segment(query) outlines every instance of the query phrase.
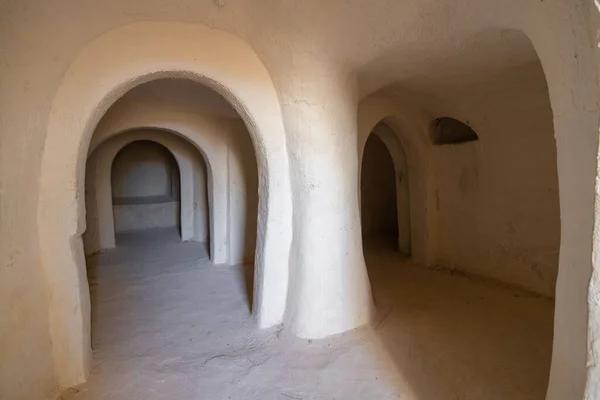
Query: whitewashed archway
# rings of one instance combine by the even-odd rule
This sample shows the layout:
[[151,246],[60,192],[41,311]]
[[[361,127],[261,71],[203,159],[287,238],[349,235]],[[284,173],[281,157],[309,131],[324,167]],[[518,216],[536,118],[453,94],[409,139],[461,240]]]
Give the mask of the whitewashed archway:
[[[137,141],[147,140],[160,144],[170,151],[178,164],[180,175],[180,207],[181,237],[183,241],[203,241],[206,237],[206,232],[201,231],[201,224],[196,221],[200,216],[205,215],[205,211],[198,208],[199,197],[203,197],[207,186],[211,187],[211,182],[206,185],[206,179],[199,183],[195,175],[203,170],[202,166],[201,153],[189,142],[177,134],[153,129],[139,129],[134,131],[126,132],[112,137],[92,152],[87,162],[94,164],[87,172],[93,176],[86,177],[86,184],[89,177],[94,188],[86,188],[86,193],[90,193],[93,199],[86,199],[87,216],[86,220],[88,225],[84,237],[84,242],[88,253],[103,249],[114,248],[116,244],[112,197],[111,172],[114,160],[118,153],[128,145]],[[221,207],[216,210],[218,218],[226,218],[226,211]],[[204,175],[210,180],[210,166],[208,158],[204,163],[208,167]],[[220,182],[224,189],[226,188],[226,182]],[[213,193],[209,190],[209,196],[213,198]],[[87,206],[92,205],[92,210]]]
[[277,324],[282,320],[288,287],[288,262],[291,237],[291,196],[285,135],[277,93],[266,69],[250,47],[232,35],[200,25],[146,22],[126,26],[109,32],[87,45],[78,55],[65,74],[52,104],[42,162],[38,212],[38,229],[41,258],[48,280],[50,293],[49,317],[55,369],[61,387],[70,387],[85,381],[91,362],[90,333],[90,303],[81,235],[85,228],[85,210],[83,198],[85,164],[91,137],[99,121],[114,102],[132,88],[149,81],[168,77],[194,80],[214,89],[230,102],[245,122],[253,140],[259,173],[259,210],[255,268],[253,312],[261,327]]
[[[191,113],[167,107],[158,107],[153,104],[134,103],[124,107],[119,107],[110,110],[97,127],[91,140],[88,154],[94,151],[103,143],[122,132],[145,128],[163,130],[180,136],[193,144],[202,155],[206,163],[207,171],[209,198],[209,202],[214,205],[226,205],[228,201],[227,187],[228,175],[227,163],[228,155],[227,143],[224,139],[224,133],[230,134],[228,126],[213,118],[209,118],[199,113]],[[231,231],[228,227],[227,220],[227,210],[221,207],[210,207],[210,252],[213,263],[218,264],[232,262],[229,252],[229,247]]]
[[[394,135],[394,139],[402,148],[406,157],[406,162],[410,175],[409,179],[410,227],[410,252],[414,261],[419,264],[431,266],[435,258],[435,217],[431,211],[435,202],[432,173],[429,161],[429,153],[430,145],[427,141],[425,118],[418,118],[418,112],[411,113],[403,103],[393,96],[382,94],[375,94],[360,101],[358,113],[358,147],[359,167],[358,171],[362,171],[362,163],[365,145],[369,136],[380,123],[384,123]],[[399,161],[398,153],[390,151],[395,163]],[[390,138],[386,138],[384,142],[389,149]],[[359,188],[361,178],[359,173]]]

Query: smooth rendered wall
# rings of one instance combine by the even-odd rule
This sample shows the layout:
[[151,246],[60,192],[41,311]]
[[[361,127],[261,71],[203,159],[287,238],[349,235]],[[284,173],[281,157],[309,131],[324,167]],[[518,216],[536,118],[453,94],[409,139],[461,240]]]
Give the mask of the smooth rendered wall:
[[[174,158],[168,149],[157,143],[149,141],[138,141],[126,145],[117,155],[113,161],[111,169],[111,180],[114,226],[115,232],[122,232],[158,228],[179,228],[180,224],[180,171]],[[194,208],[194,214],[206,210]],[[193,173],[198,174],[199,170]]]
[[361,178],[361,222],[363,239],[381,237],[389,237],[398,238],[398,210],[396,196],[396,175],[394,162],[385,145],[377,135],[371,134],[368,139],[365,146],[362,163]]
[[[113,210],[115,234],[126,232],[133,232],[151,229],[172,228],[176,229],[179,235],[180,229],[180,201],[167,201],[169,202],[130,204],[113,204]],[[118,237],[116,239],[118,246]]]
[[472,97],[465,108],[465,117],[478,134],[480,140],[461,144],[433,146],[437,182],[437,212],[439,216],[439,243],[438,264],[511,283],[553,297],[557,273],[560,238],[560,215],[558,191],[557,163],[552,114],[545,79],[538,64],[519,69],[512,82],[495,87],[491,81],[480,86],[489,88]]
[[114,160],[112,167],[112,191],[113,199],[118,202],[127,202],[127,200],[143,203],[149,201],[154,197],[166,199],[178,199],[178,188],[179,172],[174,159],[167,149],[158,144],[148,141],[140,141],[131,143],[121,150]]
[[[98,169],[103,167],[99,163],[98,158],[93,155],[86,160],[85,169],[85,186],[84,188],[86,215],[85,214],[86,228],[82,236],[83,247],[85,256],[94,254],[104,249],[110,247],[103,243],[101,232],[101,226],[98,215],[99,211],[101,207],[98,203],[98,194],[99,192],[97,187],[98,183]],[[111,247],[115,247],[116,243],[111,243]]]

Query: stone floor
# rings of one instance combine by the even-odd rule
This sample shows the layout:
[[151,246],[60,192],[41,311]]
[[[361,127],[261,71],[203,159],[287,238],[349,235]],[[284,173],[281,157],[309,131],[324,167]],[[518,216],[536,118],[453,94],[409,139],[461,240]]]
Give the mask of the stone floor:
[[378,315],[374,325],[323,340],[304,340],[293,337],[282,326],[260,331],[255,328],[249,310],[251,266],[211,266],[203,244],[180,243],[172,232],[161,231],[119,238],[119,248],[92,257],[87,261],[91,289],[94,366],[87,384],[63,394],[64,399],[114,400],[193,399],[282,399],[315,400],[319,399],[522,400],[543,400],[548,377],[552,336],[553,302],[515,290],[453,274],[420,268],[383,245],[368,248],[366,254]]

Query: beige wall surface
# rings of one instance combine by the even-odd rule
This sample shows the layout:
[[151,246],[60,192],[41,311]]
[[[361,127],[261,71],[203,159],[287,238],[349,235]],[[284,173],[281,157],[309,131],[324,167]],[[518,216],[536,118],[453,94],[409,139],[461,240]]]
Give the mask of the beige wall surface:
[[[102,112],[140,77],[166,72],[206,78],[234,103],[250,130],[257,155],[260,186],[267,192],[258,217],[256,315],[261,327],[285,321],[292,331],[304,337],[321,337],[356,327],[369,321],[370,294],[361,248],[357,187],[357,104],[372,93],[391,86],[403,93],[415,93],[413,106],[425,105],[423,98],[433,99],[435,113],[469,119],[482,140],[460,150],[461,162],[445,150],[433,150],[416,175],[449,166],[440,184],[440,206],[449,212],[412,229],[413,236],[423,230],[439,235],[421,242],[440,250],[446,263],[466,265],[472,271],[495,256],[500,260],[494,276],[550,293],[556,255],[555,182],[551,171],[540,174],[536,166],[551,164],[551,131],[548,106],[533,95],[528,103],[514,103],[510,95],[480,97],[453,110],[439,94],[476,83],[479,78],[532,60],[531,51],[511,41],[510,30],[523,31],[535,46],[534,58],[539,56],[548,84],[556,143],[561,219],[553,359],[548,400],[594,398],[600,394],[598,278],[595,268],[599,243],[595,211],[598,140],[598,10],[593,2],[461,0],[457,2],[382,1],[365,7],[361,1],[327,3],[328,15],[337,15],[335,27],[323,14],[323,2],[311,1],[265,7],[232,1],[222,7],[213,2],[132,0],[117,3],[26,0],[0,3],[0,183],[0,354],[0,395],[12,399],[53,399],[60,387],[84,380],[89,334],[82,326],[86,318],[86,276],[73,265],[84,256],[80,236],[85,229],[80,202],[85,168],[77,168],[87,153],[87,144]],[[472,255],[452,253],[440,239],[461,230],[460,216],[481,226],[487,243],[495,244],[490,255],[475,237],[459,246],[464,249],[472,245]],[[173,28],[146,22],[143,27],[112,31],[142,21],[175,21],[217,28]],[[418,183],[425,194],[419,207],[436,207],[430,180]],[[506,214],[508,198],[516,201],[518,218]],[[544,176],[528,186],[518,177]],[[455,98],[469,99],[471,94],[454,90]],[[519,201],[519,191],[530,193],[529,200]],[[535,234],[541,225],[547,227],[547,235]],[[490,195],[501,188],[507,197]],[[119,75],[110,69],[119,64]],[[517,161],[505,162],[509,154]],[[408,136],[424,133],[417,129]]]
[[460,144],[435,146],[432,155],[436,168],[440,247],[437,262],[441,265],[497,279],[529,289],[547,296],[554,296],[560,241],[560,216],[556,152],[552,114],[545,80],[541,68],[534,65],[512,81],[508,80],[503,87],[481,92],[465,102],[464,114],[479,136],[479,140]]
[[[205,242],[210,235],[211,259],[214,263],[234,264],[254,261],[257,228],[258,182],[256,154],[248,129],[237,113],[215,92],[193,81],[178,79],[163,79],[140,85],[118,100],[101,121],[91,141],[89,168],[108,168],[97,164],[98,151],[106,152],[104,143],[111,143],[115,140],[130,141],[127,137],[144,127],[153,127],[157,129],[151,136],[167,145],[168,150],[177,152],[181,164],[192,166],[193,178],[182,171],[182,190],[188,185],[194,188],[194,203],[189,212],[182,210],[181,215],[184,231],[188,220],[194,223],[193,234],[181,236],[185,239]],[[109,241],[107,245],[100,244],[92,245],[89,240],[86,249],[95,251],[101,248],[114,246],[114,241]],[[88,214],[88,224],[95,224],[94,204],[87,204]],[[84,237],[92,237],[97,229],[92,227],[85,232]],[[92,191],[94,184],[91,180],[87,184],[86,191]],[[205,105],[214,100],[211,108]],[[181,204],[186,209],[185,199]],[[92,176],[88,173],[86,180]],[[160,90],[160,98],[156,93]]]
[[[150,142],[134,142],[123,148],[113,161],[111,173],[112,177],[111,182],[113,199],[126,198],[160,197],[169,198],[175,197],[178,190],[173,191],[175,184],[178,188],[179,171],[175,160],[168,150],[157,144]],[[137,200],[143,203],[143,198]]]

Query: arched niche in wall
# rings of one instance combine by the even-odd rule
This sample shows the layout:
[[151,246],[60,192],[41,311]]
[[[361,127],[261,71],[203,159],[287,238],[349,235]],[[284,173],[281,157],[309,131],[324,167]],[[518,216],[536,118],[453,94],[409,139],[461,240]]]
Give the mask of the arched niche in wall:
[[[224,32],[197,25],[173,23],[144,22],[126,26],[107,33],[87,45],[78,55],[65,74],[53,101],[42,159],[38,215],[38,230],[41,259],[50,289],[49,319],[55,370],[60,387],[72,387],[86,380],[91,360],[90,335],[90,305],[81,235],[85,230],[85,207],[83,203],[85,164],[91,137],[100,119],[115,101],[131,89],[145,82],[167,77],[188,79],[200,82],[215,90],[231,103],[248,128],[255,148],[260,181],[259,206],[255,266],[253,314],[262,328],[282,322],[288,288],[288,264],[291,239],[291,194],[285,133],[277,93],[267,71],[251,48],[239,39]],[[206,48],[219,48],[218,52],[207,52]],[[94,84],[90,85],[89,76],[94,76]]]
[[129,234],[141,231],[169,228],[173,228],[181,238],[180,194],[181,190],[180,182],[181,178],[179,163],[169,149],[162,145],[152,141],[144,140],[129,143],[119,151],[115,157],[111,166],[111,195],[115,234]]
[[[405,162],[408,173],[406,192],[408,199],[403,196],[397,196],[398,207],[409,210],[409,226],[402,227],[405,233],[402,240],[399,236],[399,247],[404,249],[417,264],[432,265],[435,259],[435,216],[430,212],[435,206],[435,201],[432,172],[429,161],[430,144],[427,137],[427,125],[422,123],[424,119],[419,117],[419,113],[412,110],[397,99],[383,94],[373,94],[360,102],[358,116],[358,145],[359,171],[362,171],[362,163],[366,141],[372,133],[382,139],[395,162],[398,168],[402,168]],[[359,172],[359,188],[361,185],[361,177]],[[401,224],[407,223],[405,218]]]
[[[83,235],[85,251],[89,254],[104,249],[114,248],[116,244],[115,236],[114,209],[112,205],[113,191],[111,183],[111,173],[115,158],[124,149],[133,143],[144,141],[150,141],[162,145],[172,153],[178,165],[180,174],[180,194],[179,198],[180,210],[181,236],[182,240],[204,242],[209,236],[208,222],[214,218],[227,218],[223,206],[214,211],[206,203],[205,199],[214,197],[213,184],[210,163],[190,142],[174,133],[153,129],[140,129],[123,132],[96,144],[88,159],[86,179],[87,228]],[[218,189],[227,184],[221,181]]]
[[431,124],[431,130],[430,135],[433,142],[436,145],[459,144],[479,140],[479,137],[475,131],[467,124],[451,117],[441,117],[433,120]]
[[[379,123],[373,130],[366,142],[361,171],[361,204],[363,231],[363,238],[371,233],[365,231],[370,228],[365,226],[365,217],[367,211],[364,206],[365,196],[373,194],[378,197],[385,196],[385,199],[373,199],[378,203],[374,203],[376,210],[371,209],[384,217],[372,222],[376,225],[385,224],[383,234],[394,233],[399,251],[405,255],[411,255],[410,193],[409,195],[410,175],[404,150],[393,130],[383,123]],[[391,162],[391,171],[381,170],[381,168],[387,169],[387,165],[373,165],[376,169],[372,171],[366,171],[365,160],[370,143],[374,152],[370,160],[379,164],[385,161],[387,155]],[[364,178],[379,178],[386,180],[380,187],[366,188],[367,183]],[[393,198],[393,210],[389,210],[389,201]],[[385,193],[377,194],[382,190],[392,190],[392,193]],[[393,214],[395,220],[390,226],[389,218]],[[367,177],[364,173],[370,173],[374,174]],[[388,174],[391,179],[387,182]],[[387,204],[380,204],[383,200]]]

